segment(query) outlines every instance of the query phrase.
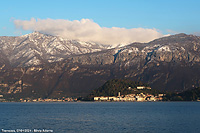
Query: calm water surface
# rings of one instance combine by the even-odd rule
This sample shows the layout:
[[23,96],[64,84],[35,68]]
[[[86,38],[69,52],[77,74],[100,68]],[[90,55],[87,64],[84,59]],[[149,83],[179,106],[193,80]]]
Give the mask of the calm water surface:
[[128,132],[132,133],[155,132],[178,133],[176,132],[184,133],[182,132],[196,133],[200,132],[200,102],[79,102],[75,103],[0,103],[0,130],[3,129],[51,129],[55,133],[80,132],[103,132],[107,133],[114,132]]

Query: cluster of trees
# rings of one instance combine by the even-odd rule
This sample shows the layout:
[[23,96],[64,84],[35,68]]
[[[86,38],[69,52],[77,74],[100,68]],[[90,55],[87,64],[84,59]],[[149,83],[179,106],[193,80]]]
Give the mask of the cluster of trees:
[[163,100],[166,101],[195,101],[200,100],[200,87],[193,89],[182,92],[177,94],[178,93],[167,93]]
[[135,92],[134,88],[137,88],[137,86],[144,86],[148,87],[148,85],[143,83],[139,81],[133,81],[126,79],[113,79],[108,81],[102,86],[97,89],[93,90],[92,94],[90,95],[97,96],[117,96],[119,92],[124,95],[132,93],[136,93]]

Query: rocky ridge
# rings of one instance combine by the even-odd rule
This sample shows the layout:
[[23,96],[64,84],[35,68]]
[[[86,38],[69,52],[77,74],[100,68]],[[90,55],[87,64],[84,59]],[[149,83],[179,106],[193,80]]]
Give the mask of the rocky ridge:
[[0,46],[1,56],[5,56],[3,57],[9,62],[11,66],[16,67],[23,67],[48,63],[59,61],[60,61],[72,55],[76,55],[81,54],[90,53],[110,48],[110,46],[89,42],[83,42],[76,40],[63,39],[62,37],[48,35],[37,32],[33,32],[33,33],[17,37],[8,37],[6,36],[0,37]]

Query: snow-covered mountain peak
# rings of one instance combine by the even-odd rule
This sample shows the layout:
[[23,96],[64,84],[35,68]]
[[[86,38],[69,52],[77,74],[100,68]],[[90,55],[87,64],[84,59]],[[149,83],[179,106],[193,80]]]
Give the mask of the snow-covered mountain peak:
[[35,37],[47,35],[48,34],[44,34],[37,31],[34,31],[34,32],[20,36],[23,37],[30,37],[30,36],[34,37],[35,35]]
[[71,40],[63,38],[62,37],[49,35],[38,32],[35,32],[28,34],[18,37],[0,37],[0,50],[3,51],[6,56],[13,66],[26,66],[42,64],[43,63],[59,61],[70,56],[71,55],[76,55],[95,52],[105,50],[111,48],[110,46],[106,45],[89,42],[84,42],[75,40]]

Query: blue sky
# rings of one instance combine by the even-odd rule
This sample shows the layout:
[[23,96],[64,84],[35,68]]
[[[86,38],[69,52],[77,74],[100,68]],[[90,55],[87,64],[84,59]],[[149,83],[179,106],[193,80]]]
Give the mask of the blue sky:
[[200,34],[200,0],[5,0],[1,1],[0,8],[0,14],[1,18],[0,25],[0,36],[12,36],[31,32],[31,30],[16,29],[15,25],[13,21],[16,20],[30,20],[31,18],[40,19],[45,19],[49,18],[54,20],[61,19],[73,21],[73,20],[90,19],[92,20],[100,26],[109,28],[116,27],[129,29],[134,28],[140,28],[155,29],[164,35],[169,34],[179,33],[181,32],[189,34]]

